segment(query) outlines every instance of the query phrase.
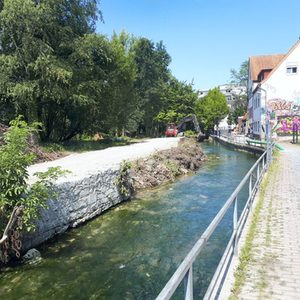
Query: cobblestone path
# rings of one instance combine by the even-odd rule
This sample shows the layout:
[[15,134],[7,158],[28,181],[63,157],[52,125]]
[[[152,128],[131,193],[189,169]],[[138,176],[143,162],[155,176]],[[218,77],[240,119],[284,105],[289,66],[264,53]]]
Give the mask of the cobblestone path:
[[267,187],[265,197],[263,208],[260,215],[257,233],[254,242],[252,255],[253,259],[248,270],[247,279],[238,298],[243,299],[282,299],[286,300],[291,299],[300,299],[300,146],[285,144],[285,151],[281,153],[279,160],[279,169],[273,174],[271,174],[271,181]]

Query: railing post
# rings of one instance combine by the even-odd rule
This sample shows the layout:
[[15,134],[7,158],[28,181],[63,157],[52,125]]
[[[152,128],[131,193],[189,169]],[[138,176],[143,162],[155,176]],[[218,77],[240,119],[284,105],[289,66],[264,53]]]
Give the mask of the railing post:
[[237,223],[238,225],[237,218],[238,220],[237,215],[237,196],[234,201],[234,205],[233,218],[233,231],[235,236],[234,241],[233,248],[234,246],[234,255],[237,256],[238,254],[237,242],[238,238],[237,233]]
[[252,193],[252,174],[251,172],[249,179],[249,197],[251,197]]
[[185,300],[193,300],[193,275],[192,270],[193,266],[191,264],[191,266],[186,274],[184,278],[184,282],[185,296]]
[[262,160],[263,171],[264,169],[265,171],[265,155]]
[[250,208],[252,211],[252,200],[254,200],[250,198],[252,198],[252,174],[251,172],[249,179],[249,197],[250,201],[249,202]]

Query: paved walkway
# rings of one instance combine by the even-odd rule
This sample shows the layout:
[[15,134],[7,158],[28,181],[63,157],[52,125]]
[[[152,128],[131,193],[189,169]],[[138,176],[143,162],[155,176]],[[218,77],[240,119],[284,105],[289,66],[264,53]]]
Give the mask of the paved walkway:
[[119,168],[120,163],[124,160],[134,160],[148,156],[156,151],[168,149],[174,147],[176,147],[180,139],[179,137],[174,137],[172,138],[159,138],[147,139],[142,142],[126,146],[113,147],[102,150],[85,152],[86,153],[77,153],[52,161],[36,164],[29,167],[28,169],[30,177],[30,182],[34,181],[33,174],[36,172],[44,172],[50,167],[55,167],[59,166],[63,169],[71,171],[67,176],[58,178],[58,182],[77,180],[84,178],[88,176],[108,169]]
[[254,249],[252,254],[253,260],[248,271],[246,282],[238,298],[241,299],[282,299],[286,300],[291,299],[295,300],[300,298],[300,145],[284,144],[286,150],[282,152],[279,161],[279,170],[271,176],[271,181],[266,190],[266,195],[258,226],[258,230],[254,242]]

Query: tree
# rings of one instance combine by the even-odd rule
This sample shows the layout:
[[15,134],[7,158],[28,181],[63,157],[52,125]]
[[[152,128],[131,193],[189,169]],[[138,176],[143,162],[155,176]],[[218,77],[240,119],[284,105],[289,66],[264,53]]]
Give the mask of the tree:
[[[72,96],[74,71],[69,59],[74,49],[74,42],[79,38],[94,31],[94,24],[99,15],[96,4],[97,0],[76,0],[72,1],[62,0],[42,0],[38,1],[28,0],[4,0],[4,5],[0,15],[0,61],[5,63],[0,78],[0,84],[3,88],[1,92],[1,101],[8,101],[10,105],[14,107],[14,116],[23,113],[27,121],[40,121],[43,125],[43,129],[40,133],[42,140],[54,139],[59,140],[71,137],[75,134],[74,128],[78,127],[74,118],[69,118],[68,108],[76,106],[80,98]],[[80,101],[77,111],[83,107]],[[62,128],[71,131],[66,133]],[[62,122],[67,126],[61,127]]]
[[242,116],[244,115],[246,111],[244,107],[238,106],[237,106],[232,113],[232,118],[236,125],[238,122],[238,117]]
[[135,87],[138,97],[139,104],[138,109],[139,114],[137,116],[140,120],[139,125],[140,129],[143,129],[147,135],[153,135],[155,132],[155,121],[154,119],[161,109],[162,105],[162,100],[160,94],[161,90],[161,86],[169,80],[170,74],[168,67],[171,61],[171,59],[162,42],[155,44],[151,41],[145,38],[138,38],[133,42],[132,49],[133,55],[137,70],[137,76],[135,82]]
[[137,74],[134,58],[131,48],[133,41],[132,37],[125,32],[121,32],[120,35],[113,34],[110,44],[113,56],[111,65],[112,67],[107,77],[106,104],[108,109],[107,122],[107,128],[118,135],[122,134],[126,130],[136,131],[137,127],[137,122],[135,122],[135,117],[138,106],[138,96],[134,86]]
[[69,63],[72,67],[73,71],[72,82],[70,89],[70,93],[69,100],[65,102],[66,107],[63,110],[67,116],[62,119],[61,127],[65,132],[62,136],[66,139],[83,132],[92,133],[99,131],[99,128],[105,128],[109,114],[110,114],[108,102],[109,97],[106,90],[111,89],[111,74],[114,68],[114,56],[110,42],[105,36],[92,33],[79,38],[74,41],[74,49],[69,59]]
[[242,86],[247,86],[248,78],[248,62],[247,60],[241,63],[239,70],[232,69],[230,70],[231,76],[231,83],[234,84]]
[[63,141],[68,140],[79,134],[100,132],[120,134],[126,130],[135,132],[139,129],[148,136],[158,134],[160,121],[177,120],[193,112],[197,96],[191,85],[179,81],[172,76],[169,67],[171,58],[162,42],[156,43],[146,38],[135,38],[123,32],[119,35],[114,34],[111,38],[95,33],[95,21],[102,18],[101,12],[97,9],[97,0],[0,0],[0,122],[8,124],[10,120],[20,114],[24,115],[24,119],[29,123],[37,121],[41,127],[39,133],[41,141]]
[[[248,61],[244,61],[241,65],[239,70],[231,69],[231,83],[234,84],[242,86],[247,86],[248,80]],[[237,117],[243,115],[247,110],[247,94],[241,94],[237,95],[237,94],[233,96],[235,99],[233,105],[234,110],[233,113],[233,119],[237,124]]]
[[178,80],[173,76],[169,81],[162,86],[161,91],[161,97],[163,104],[160,111],[154,119],[162,123],[162,125],[173,122],[177,123],[183,118],[190,115],[195,113],[195,105],[198,99],[198,94],[193,88],[192,84],[188,84],[184,82]]
[[226,97],[222,94],[218,88],[214,88],[208,92],[208,94],[197,102],[196,105],[195,111],[201,127],[202,131],[206,133],[213,128],[216,123],[218,125],[221,120],[229,113],[229,109],[227,103]]

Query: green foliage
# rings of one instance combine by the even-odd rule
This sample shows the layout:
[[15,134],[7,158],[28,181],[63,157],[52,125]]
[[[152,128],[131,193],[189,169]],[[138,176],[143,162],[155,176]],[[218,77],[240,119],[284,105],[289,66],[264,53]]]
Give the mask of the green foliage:
[[184,136],[187,137],[197,137],[197,133],[195,131],[191,130],[187,130],[184,132]]
[[162,42],[155,44],[151,41],[145,38],[139,38],[135,39],[131,49],[136,66],[137,76],[134,84],[138,99],[138,109],[136,110],[135,117],[139,125],[139,131],[142,131],[148,135],[156,135],[158,132],[158,128],[154,121],[154,119],[160,111],[163,104],[163,100],[161,95],[161,91],[165,83],[167,83],[170,77],[170,72],[167,66],[171,63],[171,59]]
[[180,164],[175,160],[169,159],[165,161],[165,165],[171,174],[173,180],[177,177],[182,174],[182,172],[180,166]]
[[198,95],[196,91],[194,91],[192,84],[186,84],[188,83],[178,81],[176,78],[172,77],[169,81],[162,86],[161,91],[162,105],[161,110],[154,119],[164,124],[169,123],[179,123],[180,120],[185,117],[195,113],[195,105],[198,99]]
[[166,122],[178,120],[193,112],[197,96],[191,85],[173,78],[169,69],[171,58],[162,42],[156,43],[144,37],[134,37],[124,32],[114,34],[111,38],[95,33],[95,21],[102,18],[101,12],[97,9],[97,0],[1,0],[0,5],[0,122],[6,124],[21,113],[28,123],[37,122],[41,123],[40,138],[43,142],[63,142],[83,134],[91,134],[99,132],[119,136],[128,131],[133,133],[140,132],[147,135],[157,135],[163,131]]
[[243,62],[242,63],[239,70],[232,69],[230,70],[231,76],[231,83],[234,84],[243,86],[247,86],[248,78],[248,62],[247,60]]
[[[55,196],[52,187],[53,180],[56,180],[61,174],[66,173],[57,168],[51,168],[46,172],[37,174],[37,181],[30,186],[28,182],[29,176],[26,168],[33,163],[34,155],[27,150],[27,142],[30,135],[36,131],[38,124],[29,125],[19,117],[9,123],[11,126],[4,136],[4,143],[0,148],[0,211],[1,227],[4,224],[15,206],[23,206],[24,210],[23,221],[25,230],[29,231],[34,229],[34,221],[38,218],[40,208],[45,207],[47,199]],[[4,228],[0,228],[1,232]]]
[[237,106],[239,107],[236,107],[232,113],[232,116],[233,120],[235,123],[236,125],[238,122],[238,117],[243,116],[246,111],[244,107]]
[[196,114],[203,132],[207,132],[213,128],[215,124],[219,124],[220,121],[229,113],[229,109],[227,103],[226,97],[220,92],[218,88],[213,88],[215,89],[210,90],[206,96],[199,100],[196,104]]
[[17,115],[22,113],[29,122],[37,121],[43,124],[40,134],[43,140],[53,139],[58,140],[68,139],[82,130],[81,118],[76,118],[89,111],[92,99],[88,99],[86,94],[79,93],[75,75],[76,69],[73,63],[72,55],[76,48],[78,39],[93,32],[96,19],[99,15],[97,11],[97,0],[89,0],[85,1],[79,0],[70,1],[64,0],[43,0],[39,1],[27,0],[4,0],[4,5],[0,15],[0,27],[1,31],[0,40],[0,87],[0,107],[9,102],[10,113]]
[[131,194],[132,190],[132,186],[130,181],[129,178],[129,173],[132,167],[132,163],[128,161],[123,161],[120,166],[119,173],[115,181],[115,183],[117,186],[121,195],[126,198],[129,198]]

